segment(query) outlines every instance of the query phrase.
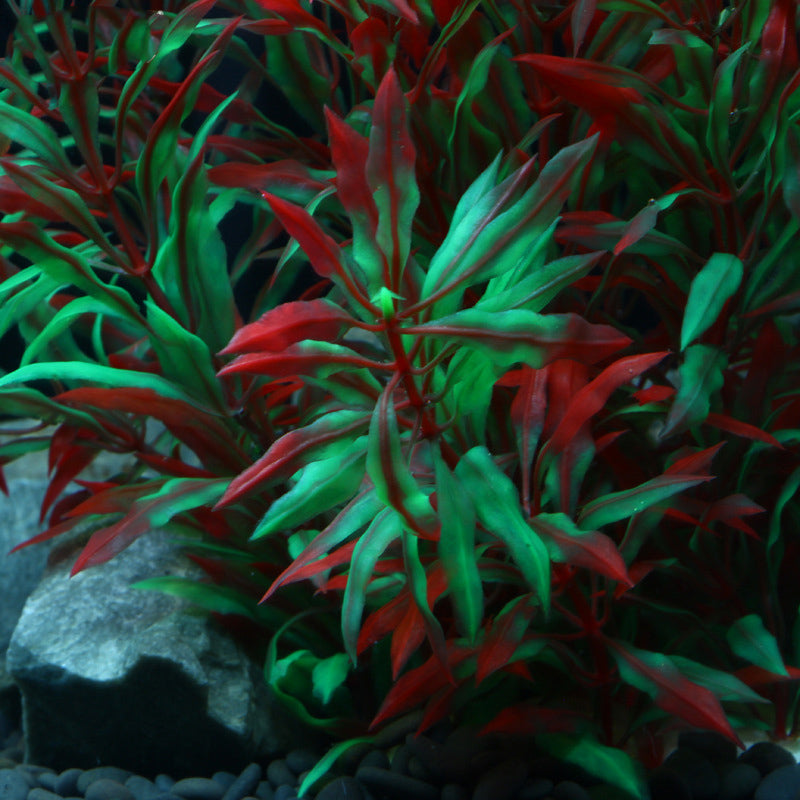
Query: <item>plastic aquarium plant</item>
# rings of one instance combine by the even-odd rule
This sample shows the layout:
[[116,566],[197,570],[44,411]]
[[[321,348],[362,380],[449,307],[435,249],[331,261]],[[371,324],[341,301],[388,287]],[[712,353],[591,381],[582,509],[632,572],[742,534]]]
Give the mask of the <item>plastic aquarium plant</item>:
[[[1,327],[17,327],[27,346],[20,367],[0,378],[3,413],[58,424],[54,435],[19,437],[0,453],[6,462],[30,448],[50,448],[51,484],[42,511],[49,527],[31,543],[60,535],[87,518],[98,523],[73,572],[105,562],[153,527],[170,524],[210,577],[202,585],[155,577],[144,585],[188,596],[225,620],[247,618],[273,687],[299,716],[330,731],[339,742],[306,783],[306,789],[344,748],[400,713],[423,709],[422,731],[447,716],[492,730],[532,735],[559,756],[578,760],[634,796],[643,792],[640,769],[620,748],[630,745],[646,765],[658,762],[660,736],[679,725],[715,730],[738,742],[744,725],[790,736],[795,730],[798,668],[797,516],[798,442],[797,318],[800,278],[789,257],[800,219],[796,23],[794,2],[584,2],[551,4],[384,0],[377,4],[275,0],[204,2],[151,12],[94,2],[84,21],[47,2],[23,14],[0,72]],[[102,450],[130,454],[131,468],[97,483],[80,475]],[[295,118],[277,123],[267,86],[278,89]],[[235,93],[214,88],[222,64],[241,73]],[[233,247],[227,225],[245,218],[245,238]]]

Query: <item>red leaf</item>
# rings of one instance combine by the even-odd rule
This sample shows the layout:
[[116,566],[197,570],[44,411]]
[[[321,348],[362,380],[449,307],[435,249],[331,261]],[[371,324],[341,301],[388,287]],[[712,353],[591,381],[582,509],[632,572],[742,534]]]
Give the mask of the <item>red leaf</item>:
[[596,531],[581,532],[576,534],[562,528],[550,521],[551,515],[539,515],[531,518],[529,522],[539,535],[554,542],[560,552],[559,560],[565,563],[590,569],[594,572],[619,582],[630,588],[634,585],[627,572],[625,563],[615,543],[607,536]]
[[80,518],[66,520],[50,527],[41,533],[17,545],[9,551],[9,555],[25,547],[47,541],[68,532],[82,521]]
[[674,396],[676,389],[670,386],[654,385],[636,392],[632,395],[640,405],[657,402],[662,402]]
[[115,485],[88,498],[71,510],[67,515],[71,518],[76,517],[84,517],[88,515],[104,515],[128,512],[135,501],[146,495],[151,493],[164,483],[165,479],[160,479],[145,483],[133,484],[121,486]]
[[78,446],[73,446],[68,449],[58,464],[49,482],[40,510],[40,523],[44,520],[50,507],[59,495],[76,476],[97,457],[99,450]]
[[309,168],[295,160],[287,159],[264,164],[257,164],[242,162],[229,162],[210,168],[207,174],[211,182],[219,186],[236,187],[259,192],[274,191],[282,189],[300,189],[315,193],[319,192],[327,188],[329,184],[312,176]]
[[189,447],[201,458],[214,458],[222,470],[238,472],[249,459],[223,424],[212,416],[204,414],[195,408],[191,408],[181,401],[163,397],[152,390],[129,387],[124,390],[100,387],[85,387],[61,393],[54,399],[66,405],[80,408],[88,406],[93,408],[124,412],[154,418],[163,422],[172,433]]
[[515,430],[522,471],[522,494],[523,506],[528,510],[530,503],[530,470],[536,446],[543,428],[547,406],[546,391],[548,368],[536,370],[526,366],[521,369],[520,388],[513,400],[510,412],[511,420]]
[[548,733],[567,732],[574,732],[580,723],[586,720],[586,714],[566,709],[543,708],[532,702],[524,702],[504,709],[480,730],[480,735],[487,735],[493,733],[519,735],[536,735]]
[[692,453],[677,460],[663,472],[666,474],[695,474],[700,475],[706,473],[710,466],[714,456],[724,446],[725,442],[721,442],[713,446],[698,452]]
[[187,464],[179,459],[158,454],[138,452],[136,455],[138,460],[143,463],[147,464],[161,474],[179,477],[202,478],[210,478],[215,477],[215,474],[207,470]]
[[508,663],[516,651],[525,632],[537,608],[531,602],[531,595],[524,595],[515,602],[514,607],[492,623],[478,654],[477,666],[475,676],[475,685],[478,686],[483,680]]
[[[181,487],[175,488],[168,494],[157,496],[148,500],[140,500],[127,508],[125,517],[114,524],[94,532],[80,554],[73,566],[70,575],[74,576],[86,568],[106,563],[129,546],[138,538],[152,529],[151,516],[161,505],[174,503],[177,498],[187,493],[194,493],[197,488],[191,481]],[[158,480],[134,486],[140,491],[140,495],[151,494],[167,481]],[[78,506],[71,514],[75,514],[82,506]]]
[[768,63],[777,77],[778,70],[784,74],[791,74],[798,66],[798,54],[796,36],[796,17],[797,7],[796,0],[776,0],[771,5],[771,9],[763,28],[761,35],[761,53],[760,58]]
[[619,121],[628,116],[628,109],[631,104],[644,103],[643,95],[631,85],[637,83],[644,89],[647,83],[633,72],[597,62],[575,58],[565,58],[541,54],[524,54],[513,59],[533,66],[553,91],[571,103],[583,109],[590,115],[601,132],[601,138],[606,144],[617,137]]
[[738,670],[733,675],[751,688],[773,684],[775,683],[800,679],[800,668],[784,665],[788,675],[782,675],[777,673],[773,673],[761,667],[754,665],[749,665]]
[[313,458],[323,458],[325,452],[345,437],[349,442],[354,433],[369,426],[370,414],[345,410],[328,414],[310,425],[288,432],[275,441],[264,455],[234,479],[216,505],[217,509],[232,503],[262,486],[267,482],[289,477]]
[[[370,66],[372,82],[369,87],[374,90],[380,77],[387,72],[390,62],[388,51],[392,41],[389,31],[384,21],[377,17],[372,16],[359,23],[350,33],[349,39],[354,53],[353,66],[362,77],[367,78],[364,74],[366,64]],[[336,165],[337,179],[341,172]]]
[[[427,623],[410,592],[406,597],[407,608],[404,615],[395,628],[391,643],[391,657],[393,680],[396,680],[408,660],[423,642],[428,628]],[[442,567],[433,568],[428,578],[428,585],[426,595],[429,608],[433,608],[436,601],[445,590],[447,586],[446,576]]]
[[37,201],[13,182],[8,174],[0,176],[0,210],[3,214],[24,213],[52,222],[62,220],[62,215],[45,203]]
[[386,636],[390,632],[396,629],[403,619],[407,610],[407,604],[411,594],[407,589],[402,592],[379,609],[371,613],[363,624],[359,633],[357,645],[357,654],[361,654],[370,646]]
[[409,130],[409,123],[406,107],[407,103],[394,68],[390,68],[382,79],[375,97],[369,143],[369,152],[366,164],[366,178],[378,210],[378,225],[376,231],[376,241],[389,261],[391,272],[388,288],[398,291],[399,278],[409,254],[412,221],[419,202],[419,193],[415,176],[416,149]]
[[318,275],[324,278],[330,278],[343,272],[338,245],[333,238],[326,234],[310,214],[304,209],[267,192],[261,192],[262,195],[290,236],[294,237],[308,257],[312,267]]
[[385,369],[383,365],[362,357],[347,348],[322,342],[310,341],[293,344],[280,353],[256,353],[239,356],[217,373],[221,376],[238,373],[244,373],[276,377],[288,377],[300,375],[309,375],[321,378],[337,370],[337,365]]
[[[433,655],[422,665],[401,676],[387,694],[377,714],[370,724],[369,729],[372,730],[386,720],[406,711],[412,710],[427,699],[432,694],[450,683],[442,667],[438,657]],[[448,649],[448,663],[451,670],[472,654],[472,649],[450,643]]]
[[453,697],[460,687],[459,685],[452,685],[448,684],[433,696],[426,705],[424,714],[417,729],[417,735],[422,733],[445,718],[451,710],[452,700]]
[[[326,107],[325,114],[328,130],[331,159],[336,170],[337,195],[351,219],[353,225],[369,236],[373,236],[378,224],[378,214],[372,193],[366,181],[366,166],[369,153],[369,144],[367,139],[359,134]],[[370,18],[355,29],[372,22],[384,24],[375,18]]]
[[292,25],[294,30],[300,30],[304,29],[316,31],[328,39],[334,39],[333,35],[327,25],[303,8],[298,0],[255,0],[256,4],[265,11],[276,14]]
[[659,352],[623,358],[615,362],[604,370],[575,395],[559,425],[548,442],[547,449],[552,449],[558,452],[564,450],[579,430],[590,418],[603,409],[610,395],[619,387],[661,361],[667,356],[668,352]]
[[405,665],[413,654],[425,640],[425,624],[421,613],[409,595],[404,614],[395,629],[392,637],[390,653],[392,668],[392,677],[395,681]]
[[[680,718],[696,727],[715,731],[735,742],[740,748],[744,749],[744,744],[731,726],[716,696],[708,689],[692,682],[685,677],[669,662],[665,660],[658,654],[644,653],[635,650],[625,643],[606,638],[606,643],[639,675],[656,689],[654,702],[663,710]],[[646,655],[649,663],[642,659]]]
[[267,312],[256,321],[239,329],[221,354],[263,351],[280,352],[301,340],[314,340],[333,341],[338,337],[344,328],[356,324],[354,319],[332,302],[322,299],[307,301],[286,302]]
[[709,413],[705,421],[712,426],[741,437],[764,442],[780,449],[784,449],[780,442],[770,434],[753,425],[743,422],[725,414],[713,413]]

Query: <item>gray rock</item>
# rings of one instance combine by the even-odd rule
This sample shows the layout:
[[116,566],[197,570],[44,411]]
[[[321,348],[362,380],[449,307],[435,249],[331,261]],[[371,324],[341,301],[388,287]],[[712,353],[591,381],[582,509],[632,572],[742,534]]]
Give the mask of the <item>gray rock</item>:
[[308,733],[284,713],[264,682],[262,671],[232,638],[212,621],[175,597],[130,588],[133,582],[158,574],[200,576],[200,572],[169,541],[166,533],[152,530],[107,563],[68,577],[85,534],[77,533],[73,541],[53,549],[47,569],[25,605],[8,647],[7,668],[21,690],[27,761],[47,764],[57,769],[112,764],[149,777],[161,772],[184,775],[208,774],[209,768],[240,772],[247,764],[309,743]]

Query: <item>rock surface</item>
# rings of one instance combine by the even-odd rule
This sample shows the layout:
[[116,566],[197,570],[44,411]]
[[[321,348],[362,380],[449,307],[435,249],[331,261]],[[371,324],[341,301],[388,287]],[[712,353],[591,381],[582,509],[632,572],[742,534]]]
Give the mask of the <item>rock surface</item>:
[[200,774],[209,762],[236,772],[256,757],[285,751],[304,736],[295,723],[288,722],[265,684],[259,668],[231,637],[178,598],[131,588],[130,584],[158,573],[179,576],[200,573],[170,542],[166,533],[153,530],[109,562],[68,577],[81,545],[75,540],[70,546],[54,548],[42,579],[25,604],[7,651],[7,669],[21,691],[27,761],[61,768],[109,763],[141,773],[169,769],[188,774]]

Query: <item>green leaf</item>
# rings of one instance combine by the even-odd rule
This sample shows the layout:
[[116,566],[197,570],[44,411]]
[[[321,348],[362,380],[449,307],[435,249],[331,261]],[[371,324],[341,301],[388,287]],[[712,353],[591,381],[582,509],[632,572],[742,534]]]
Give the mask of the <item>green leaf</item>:
[[0,134],[17,143],[41,157],[44,163],[64,174],[73,175],[74,169],[61,142],[48,124],[32,113],[17,108],[0,98]]
[[327,512],[355,495],[363,479],[366,442],[362,435],[336,456],[312,462],[297,472],[297,482],[274,502],[256,527],[251,537],[251,541],[273,534],[277,530],[289,529],[305,522],[315,516]]
[[758,694],[732,674],[712,668],[678,655],[671,655],[670,659],[680,671],[684,675],[691,681],[710,690],[722,700],[746,703],[770,703],[770,701]]
[[76,318],[88,314],[94,314],[97,318],[109,316],[119,318],[125,318],[108,308],[106,304],[88,296],[73,299],[60,309],[54,315],[27,346],[20,362],[21,367],[27,365],[35,361],[37,356],[44,350],[51,341],[69,328]]
[[738,290],[744,274],[743,263],[739,258],[731,254],[718,252],[713,254],[692,281],[683,319],[681,334],[681,350],[685,350],[688,345],[714,324],[728,299]]
[[721,389],[724,383],[724,371],[727,366],[727,358],[724,352],[712,346],[698,344],[687,347],[683,354],[683,361],[678,370],[679,386],[666,420],[659,434],[659,438],[663,439],[686,430],[704,421],[710,410],[712,397]]
[[203,404],[221,411],[225,411],[226,405],[208,344],[199,337],[189,332],[173,318],[148,298],[145,302],[148,322],[152,333],[150,341],[161,366],[162,374],[171,376],[188,391],[192,391]]
[[337,743],[332,747],[329,750],[305,776],[298,789],[298,796],[303,797],[308,790],[318,781],[327,774],[339,758],[346,752],[354,747],[372,743],[373,737],[359,737]]
[[469,128],[480,124],[472,112],[471,105],[477,95],[485,88],[487,82],[492,59],[509,32],[505,32],[483,47],[473,59],[466,79],[456,101],[452,124],[447,145],[447,149],[450,154],[468,155],[468,149],[463,145],[468,144],[468,139],[464,137],[462,146],[457,150],[453,149],[457,133],[466,132]]
[[433,540],[438,529],[438,519],[426,494],[422,491],[411,473],[407,459],[402,452],[400,435],[392,398],[388,392],[384,392],[373,413],[370,425],[366,466],[368,475],[375,485],[377,496],[388,507],[395,509],[406,522],[410,529]]
[[119,388],[135,387],[141,389],[149,389],[163,397],[181,401],[212,415],[213,411],[204,406],[173,383],[157,375],[84,362],[69,361],[40,363],[24,366],[0,378],[0,387],[12,384],[38,380],[53,381],[70,381],[85,382]]
[[743,46],[727,56],[717,69],[715,74],[706,130],[706,145],[711,155],[712,164],[728,182],[732,183],[730,168],[730,139],[731,115],[734,110],[733,96],[734,88],[734,75],[736,68],[744,55],[751,47],[752,42],[746,42]]
[[421,334],[427,337],[441,337],[446,344],[479,349],[496,363],[506,366],[517,363],[523,363],[538,369],[557,359],[571,359],[586,363],[596,363],[630,344],[630,339],[611,326],[590,324],[576,314],[539,314],[522,308],[491,312],[476,308],[468,308],[448,316],[403,329],[404,333]]
[[312,671],[313,694],[324,706],[329,703],[335,691],[345,683],[351,667],[348,656],[343,653],[338,653],[327,658],[319,660]]
[[788,677],[788,673],[783,662],[776,639],[765,627],[760,617],[756,613],[741,618],[732,624],[726,633],[726,637],[733,652],[741,658],[770,672]]
[[489,533],[505,543],[527,583],[537,593],[546,616],[550,614],[550,559],[546,546],[525,519],[519,500],[519,495],[512,482],[497,466],[486,448],[479,446],[471,449],[463,456],[456,467],[455,474],[474,503],[478,518]]
[[534,184],[504,211],[515,190],[527,177],[533,162],[526,164],[496,187],[490,188],[497,174],[499,158],[472,184],[459,203],[446,238],[431,260],[421,292],[423,298],[439,295],[446,295],[437,305],[436,315],[455,312],[461,295],[466,287],[515,269],[530,256],[531,249],[552,225],[564,203],[571,193],[574,175],[587,163],[597,144],[598,136],[589,139],[561,149],[544,167]]
[[447,581],[458,629],[470,644],[474,644],[483,619],[483,590],[476,561],[475,544],[476,521],[474,507],[469,495],[446,465],[437,448],[434,448],[434,461],[439,518],[442,522],[438,550]]
[[166,481],[155,493],[143,496],[135,503],[144,505],[160,498],[161,502],[157,503],[148,515],[149,522],[155,528],[162,528],[175,516],[186,511],[204,507],[212,507],[222,495],[228,483],[228,478],[176,478]]
[[[564,289],[589,273],[590,271],[604,255],[603,250],[561,258],[537,268],[518,281],[504,283],[509,287],[502,290],[492,285],[495,281],[503,280],[504,276],[499,276],[491,281],[487,290],[474,307],[480,310],[494,312],[523,307],[529,311],[540,312]],[[551,229],[555,230],[556,222]]]
[[245,595],[229,587],[203,583],[195,579],[169,576],[159,576],[132,583],[132,588],[150,591],[157,591],[184,599],[208,611],[221,614],[238,614],[257,622],[260,618],[256,612],[256,600]]
[[620,520],[629,518],[679,492],[711,479],[707,476],[689,475],[664,475],[659,476],[631,489],[610,493],[591,501],[583,507],[578,519],[579,526],[585,530],[593,530]]
[[428,640],[444,669],[448,669],[447,664],[447,651],[444,633],[438,619],[434,614],[428,601],[428,581],[425,568],[419,556],[419,538],[404,529],[401,535],[403,552],[403,558],[408,587],[411,593],[413,601],[422,616]]
[[769,532],[767,543],[767,548],[770,552],[781,538],[781,534],[783,529],[781,522],[782,515],[787,503],[789,503],[797,492],[800,487],[800,467],[794,470],[784,482],[780,489],[778,497],[774,504],[770,521]]
[[583,769],[603,782],[617,787],[633,799],[640,800],[648,796],[647,784],[641,765],[632,760],[628,754],[618,748],[602,745],[590,736],[577,737],[565,734],[554,733],[537,736],[535,742],[551,755],[562,761],[572,764]]
[[67,248],[57,243],[42,229],[30,222],[24,221],[15,223],[0,223],[0,240],[34,263],[37,269],[59,285],[72,285],[103,303],[113,312],[139,325],[143,324],[143,319],[135,303],[126,291],[99,278],[87,258],[75,248]]
[[617,663],[623,681],[650,695],[661,709],[684,720],[692,726],[716,731],[744,747],[739,738],[732,728],[716,696],[710,690],[691,681],[680,672],[668,656],[661,653],[641,650],[623,641],[607,638],[606,642]]
[[359,540],[353,551],[347,583],[342,602],[342,612],[341,623],[345,649],[354,665],[357,663],[357,641],[366,598],[367,585],[373,577],[375,565],[378,559],[387,547],[402,535],[403,528],[401,518],[393,509],[387,508],[378,514]]

